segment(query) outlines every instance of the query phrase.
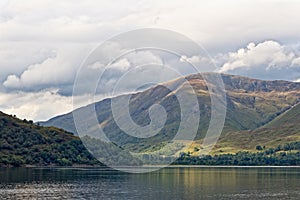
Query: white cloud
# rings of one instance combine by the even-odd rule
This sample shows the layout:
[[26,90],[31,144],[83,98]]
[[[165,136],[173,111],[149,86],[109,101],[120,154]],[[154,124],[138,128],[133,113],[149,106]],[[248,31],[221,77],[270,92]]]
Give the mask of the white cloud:
[[4,81],[9,74],[18,74],[26,69],[30,65],[43,62],[45,59],[50,58],[55,56],[56,54],[54,47],[50,47],[44,44],[33,43],[25,42],[1,42],[0,49],[0,67],[1,65],[0,82]]
[[203,72],[207,72],[215,71],[217,62],[218,61],[214,58],[210,57],[207,55],[195,55],[191,57],[186,57],[188,56],[184,55],[180,57],[180,62],[183,63],[189,62],[190,63],[197,68],[198,71]]
[[56,86],[56,85],[69,83],[71,82],[75,72],[74,67],[67,62],[57,57],[54,58],[48,58],[41,63],[30,65],[20,76],[14,75],[9,75],[5,81],[4,81],[3,85],[8,88],[19,89],[31,89],[37,87],[41,88],[47,86]]
[[[84,95],[76,96],[63,96],[58,93],[58,89],[52,88],[45,90],[37,92],[24,92],[4,93],[0,92],[0,110],[6,113],[13,114],[22,119],[30,119],[36,121],[42,121],[47,120],[57,115],[64,114],[70,112],[75,109],[85,105],[93,103],[94,101],[98,101],[103,99],[109,97],[104,95],[96,95],[92,98]],[[76,101],[76,105],[73,104],[73,101]]]
[[186,62],[187,61],[193,63],[198,63],[203,61],[201,60],[206,60],[206,58],[198,56],[186,57],[188,56],[183,55],[180,59],[181,62]]
[[23,118],[35,120],[44,120],[48,119],[54,115],[61,114],[71,111],[73,107],[72,104],[72,98],[63,96],[57,94],[57,89],[52,89],[52,90],[36,92],[34,93],[19,92],[13,93],[0,93],[0,110],[6,113],[14,114],[18,116],[19,118],[23,119]]
[[88,69],[97,70],[102,69],[106,66],[104,64],[99,61],[96,62],[92,64],[87,66]]
[[291,49],[287,47],[282,45],[275,41],[267,41],[257,44],[251,43],[250,42],[246,48],[242,48],[234,52],[229,53],[224,55],[225,59],[222,60],[226,60],[218,70],[218,72],[225,73],[229,73],[250,76],[257,78],[268,79],[279,79],[294,80],[294,78],[300,75],[300,57]]
[[36,62],[31,64],[24,69],[24,67],[18,69],[22,72],[9,74],[3,82],[3,86],[10,90],[37,91],[53,87],[57,87],[61,89],[67,85],[69,85],[73,83],[77,69],[78,69],[82,61],[86,55],[85,51],[88,45],[68,45],[55,50],[51,50],[49,54],[44,54],[44,59],[37,60]]
[[133,52],[128,55],[129,62],[134,66],[137,66],[145,64],[163,64],[163,62],[161,58],[157,55],[150,51],[144,50],[145,51],[141,50],[143,51],[137,51]]
[[37,86],[64,84],[70,81],[70,80],[74,74],[74,70],[71,69],[71,65],[58,57],[51,58],[51,56],[41,63],[30,65],[19,77],[15,75],[10,75],[7,79],[3,84],[5,87],[12,88],[25,88]]
[[87,68],[92,69],[103,69],[106,67],[109,69],[117,69],[122,71],[127,70],[131,67],[136,67],[140,65],[147,64],[163,64],[163,62],[159,55],[156,55],[152,52],[148,50],[130,51],[123,49],[118,45],[114,44],[115,45],[109,45],[109,47],[105,47],[105,55],[108,55],[108,57],[111,57],[109,52],[113,51],[118,52],[125,53],[124,55],[119,58],[110,65],[107,66],[99,61],[97,61],[87,66]]
[[300,66],[300,57],[293,59],[292,64],[291,65],[296,67],[299,66]]
[[131,65],[127,58],[123,58],[114,63],[108,66],[108,69],[116,69],[122,71],[127,71],[130,67]]

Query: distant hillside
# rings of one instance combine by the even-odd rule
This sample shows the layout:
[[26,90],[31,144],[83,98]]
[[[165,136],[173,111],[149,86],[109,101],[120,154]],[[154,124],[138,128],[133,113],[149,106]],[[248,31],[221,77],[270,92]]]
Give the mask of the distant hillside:
[[[285,81],[266,81],[237,76],[221,74],[225,85],[227,97],[227,114],[224,129],[216,150],[218,152],[235,152],[239,150],[252,150],[254,146],[258,144],[275,146],[284,142],[292,140],[292,138],[297,139],[300,133],[297,127],[297,121],[291,121],[286,117],[294,113],[299,118],[297,112],[298,106],[293,108],[296,104],[300,102],[300,83],[296,83]],[[160,148],[162,145],[176,134],[180,120],[180,108],[177,100],[174,94],[164,85],[169,84],[176,85],[177,88],[185,88],[176,80],[151,88],[139,93],[132,95],[130,103],[130,113],[133,119],[137,124],[146,125],[149,123],[148,109],[154,104],[158,103],[165,107],[168,113],[166,125],[158,134],[150,138],[144,139],[140,139],[132,137],[124,133],[117,125],[112,117],[111,104],[111,99],[106,99],[95,104],[80,108],[74,111],[80,113],[86,113],[86,120],[80,123],[88,123],[90,119],[88,114],[89,109],[95,107],[99,123],[110,140],[118,145],[134,151],[148,151],[154,148]],[[209,93],[206,84],[201,75],[198,74],[185,77],[196,91],[201,113],[198,134],[196,138],[200,142],[206,133],[211,115],[211,105]],[[76,134],[72,113],[68,113],[54,118],[40,124],[47,126],[55,126],[67,130]],[[273,124],[283,124],[282,120],[290,121],[289,128],[271,126],[273,119]],[[88,134],[92,133],[96,127],[91,127],[87,132]],[[279,116],[283,115],[281,121]]]
[[284,113],[280,115],[269,123],[261,127],[254,130],[239,131],[230,133],[224,137],[219,140],[218,144],[215,149],[215,153],[221,152],[224,153],[231,153],[243,150],[251,151],[255,151],[257,145],[276,148],[280,145],[285,145],[285,144],[297,141],[300,142],[300,104],[296,105]]
[[65,131],[54,127],[43,127],[36,125],[31,121],[21,120],[15,117],[0,112],[0,166],[17,166],[32,165],[36,166],[53,165],[63,166],[78,165],[91,165],[100,164],[86,149],[78,138],[71,133]]

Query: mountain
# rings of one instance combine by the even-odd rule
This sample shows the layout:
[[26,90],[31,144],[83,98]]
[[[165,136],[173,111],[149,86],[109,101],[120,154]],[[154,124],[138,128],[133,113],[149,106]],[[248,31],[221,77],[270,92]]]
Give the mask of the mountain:
[[216,152],[231,153],[235,153],[242,150],[252,151],[256,150],[257,145],[270,147],[274,147],[283,146],[286,144],[297,141],[300,141],[300,104],[298,104],[283,113],[267,124],[263,126],[253,130],[238,131],[230,133],[224,137],[222,137],[219,141],[217,146],[214,151]]
[[50,165],[55,166],[86,165],[96,165],[100,164],[85,148],[79,138],[75,136],[71,133],[54,127],[43,127],[35,124],[31,121],[21,120],[13,116],[0,112],[0,166],[22,166],[26,165],[43,166]]
[[[299,116],[298,112],[300,99],[300,83],[284,81],[268,81],[260,80],[239,76],[221,74],[224,84],[226,90],[227,110],[224,128],[220,139],[215,149],[214,153],[234,152],[241,150],[255,150],[256,145],[260,145],[275,146],[291,139],[299,139],[299,135],[298,122]],[[167,113],[166,123],[163,129],[156,135],[145,139],[129,136],[120,129],[113,118],[111,107],[111,102],[116,99],[126,97],[127,95],[116,97],[112,99],[105,99],[101,101],[78,109],[72,112],[84,115],[82,123],[87,125],[91,119],[91,111],[95,109],[99,123],[108,138],[114,143],[131,151],[142,152],[158,149],[165,145],[176,133],[178,129],[180,120],[180,106],[175,94],[179,89],[184,92],[189,93],[181,79],[177,79],[172,81],[155,86],[144,91],[132,95],[130,99],[129,111],[133,121],[139,125],[144,126],[150,123],[149,113],[148,111],[151,106],[155,104],[159,104],[163,106]],[[211,118],[211,101],[207,85],[202,76],[213,76],[216,74],[196,74],[185,77],[196,93],[200,112],[200,121],[195,143],[191,147],[188,151],[199,152],[192,149],[198,149],[207,131],[209,122]],[[77,134],[72,113],[68,113],[51,119],[46,122],[39,122],[44,126],[55,126]],[[92,125],[86,131],[86,135],[92,135],[97,125]],[[174,89],[175,93],[166,87],[171,85]],[[293,120],[288,117],[294,115]]]

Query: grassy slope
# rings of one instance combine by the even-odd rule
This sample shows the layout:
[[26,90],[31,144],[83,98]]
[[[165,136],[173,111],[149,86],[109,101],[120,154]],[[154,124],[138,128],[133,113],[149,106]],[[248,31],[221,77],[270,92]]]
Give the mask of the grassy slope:
[[[266,148],[275,147],[288,143],[296,141],[300,141],[300,104],[297,105],[288,110],[267,124],[257,129],[253,130],[238,131],[230,133],[220,139],[213,152],[213,154],[228,153],[235,153],[239,151],[256,151],[256,145],[266,146]],[[200,145],[195,143],[193,147],[199,146]],[[189,147],[189,151],[193,151],[193,149]]]

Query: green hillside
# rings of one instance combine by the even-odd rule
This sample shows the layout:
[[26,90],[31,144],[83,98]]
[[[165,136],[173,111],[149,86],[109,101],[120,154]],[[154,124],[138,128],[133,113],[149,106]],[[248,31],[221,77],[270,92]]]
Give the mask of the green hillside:
[[257,129],[253,130],[240,131],[229,133],[226,137],[222,137],[219,141],[214,151],[216,153],[220,152],[225,153],[234,153],[238,151],[244,150],[251,151],[257,151],[256,148],[258,146],[264,146],[267,148],[275,148],[279,146],[283,146],[288,143],[299,141],[300,143],[300,104],[298,104],[287,111],[280,115],[269,123]]
[[65,131],[54,127],[43,127],[36,125],[31,121],[21,120],[13,116],[7,115],[1,112],[0,113],[0,166],[17,166],[32,165],[36,166],[53,165],[59,166],[82,165],[91,165],[100,164],[86,149],[78,138],[71,133]]

